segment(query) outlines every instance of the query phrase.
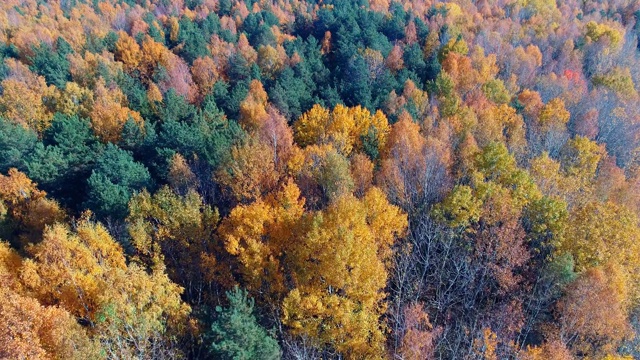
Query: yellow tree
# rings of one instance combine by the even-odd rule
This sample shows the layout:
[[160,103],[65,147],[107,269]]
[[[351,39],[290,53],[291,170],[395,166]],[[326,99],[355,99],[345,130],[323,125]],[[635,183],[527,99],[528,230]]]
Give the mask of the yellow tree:
[[295,145],[293,139],[293,134],[292,130],[287,124],[286,118],[273,106],[268,106],[267,111],[267,115],[263,122],[259,124],[258,128],[255,130],[255,134],[262,142],[270,147],[276,169],[281,173],[285,170],[290,159],[298,149]]
[[42,306],[36,299],[19,294],[3,287],[0,290],[0,324],[0,357],[8,359],[72,359],[76,360],[89,359],[100,359],[105,357],[99,344],[90,338],[72,315],[63,309],[55,306]]
[[49,125],[53,115],[51,100],[55,94],[55,88],[53,85],[47,86],[44,76],[39,76],[33,73],[26,65],[19,61],[14,59],[6,59],[5,63],[8,73],[6,77],[1,83],[3,91],[0,97],[0,115],[13,122],[29,128],[41,134]]
[[244,129],[248,131],[254,130],[260,126],[260,124],[264,122],[267,115],[267,104],[268,98],[266,92],[263,87],[261,82],[257,80],[253,80],[250,84],[249,91],[245,99],[240,104],[240,118],[239,120]]
[[475,136],[480,146],[484,146],[493,141],[500,141],[506,143],[510,151],[518,155],[523,155],[526,149],[527,143],[524,130],[525,128],[524,122],[521,116],[517,114],[515,109],[506,104],[491,107],[488,111],[481,113],[481,123],[476,127]]
[[407,226],[407,219],[400,209],[390,204],[379,189],[371,187],[360,200],[348,194],[341,196],[324,210],[304,212],[305,203],[296,184],[289,180],[279,191],[247,205],[238,205],[222,222],[218,230],[228,253],[235,257],[239,271],[248,288],[262,299],[282,307],[284,323],[291,328],[294,334],[311,338],[317,346],[330,345],[349,358],[378,357],[384,352],[384,328],[380,320],[385,308],[384,297],[391,248],[397,237],[402,236]]
[[47,87],[43,78],[38,76],[40,83],[38,88],[30,87],[25,83],[12,78],[4,79],[1,84],[3,91],[0,100],[0,113],[9,120],[15,123],[20,124],[41,134],[48,126],[52,118],[52,114],[47,108],[42,99],[53,95],[54,90],[53,86]]
[[360,199],[373,184],[374,168],[373,162],[365,155],[361,153],[358,153],[351,157],[350,166],[351,174],[354,184],[354,194]]
[[129,119],[141,125],[143,121],[139,113],[126,107],[126,97],[120,89],[116,87],[109,88],[101,78],[97,83],[94,92],[94,103],[93,108],[90,114],[92,128],[94,132],[102,141],[109,142],[117,142],[120,137],[122,129]]
[[304,211],[304,199],[300,199],[300,189],[290,180],[277,193],[248,205],[240,205],[233,209],[228,217],[223,220],[218,231],[224,243],[226,251],[235,257],[241,274],[245,283],[250,290],[257,291],[261,289],[266,291],[266,296],[272,298],[281,298],[285,289],[283,273],[285,266],[281,262],[295,244],[294,237],[296,225]]
[[307,200],[308,206],[317,208],[321,207],[325,204],[331,202],[345,194],[349,194],[353,190],[354,184],[349,167],[349,162],[345,156],[339,152],[331,145],[318,146],[314,145],[305,148],[301,152],[302,161],[299,168],[292,171],[301,190]]
[[311,109],[302,115],[294,125],[295,133],[295,140],[298,145],[303,147],[315,144],[318,144],[328,137],[328,125],[331,114],[331,112],[320,105],[315,104]]
[[100,344],[91,340],[73,316],[62,308],[51,306],[42,306],[36,299],[25,293],[19,275],[23,260],[17,252],[10,248],[7,243],[0,242],[0,324],[0,357],[15,359],[46,359],[55,358],[76,359],[99,358],[104,357],[98,352]]
[[614,262],[619,265],[624,279],[628,284],[631,298],[637,300],[640,295],[640,290],[638,286],[640,279],[640,232],[638,216],[632,211],[623,206],[611,202],[603,203],[594,201],[574,207],[570,212],[568,230],[563,241],[556,245],[558,254],[567,253],[573,256],[578,271],[584,271],[592,267],[601,266]]
[[89,118],[94,101],[92,90],[80,86],[74,82],[67,82],[64,90],[57,89],[54,97],[55,109],[58,112],[69,115],[77,115],[82,118]]
[[564,101],[559,98],[554,98],[542,107],[539,117],[539,125],[543,132],[554,131],[562,131],[568,122],[571,114],[566,110]]
[[138,68],[143,79],[151,79],[153,73],[158,65],[167,66],[171,55],[168,49],[162,44],[155,41],[150,36],[145,36],[140,52],[140,58]]
[[280,46],[281,51],[269,45],[261,46],[258,50],[258,54],[257,63],[262,72],[267,78],[272,79],[284,68],[286,57],[286,53],[284,53],[284,49]]
[[102,225],[81,218],[74,233],[59,223],[47,229],[41,242],[29,248],[30,259],[25,260],[20,271],[20,277],[26,289],[33,293],[45,305],[57,305],[78,318],[81,323],[91,325],[88,329],[91,335],[102,343],[106,351],[116,358],[129,357],[151,352],[156,348],[164,348],[163,344],[180,331],[180,327],[186,319],[190,308],[180,300],[182,288],[171,282],[161,267],[149,272],[134,264],[127,265],[121,246],[114,241]]
[[197,190],[197,176],[193,173],[186,160],[181,154],[177,153],[172,157],[168,175],[168,182],[173,191],[180,195],[184,195],[190,190]]
[[572,176],[585,184],[594,180],[598,165],[605,154],[604,146],[597,143],[585,137],[577,136],[568,142],[562,154],[561,161],[564,170],[567,175]]
[[213,87],[220,76],[219,71],[214,60],[210,57],[198,57],[193,63],[191,70],[194,82],[196,83],[200,91],[200,97],[203,98],[213,89]]
[[383,193],[378,188],[372,188],[360,201],[349,195],[344,196],[324,210],[307,215],[302,221],[303,231],[297,231],[302,235],[292,250],[291,257],[295,287],[283,301],[284,323],[291,328],[293,334],[307,336],[322,345],[330,345],[350,359],[363,358],[381,358],[384,351],[384,327],[379,320],[384,310],[384,289],[387,279],[388,261],[395,238],[402,235],[407,225],[407,218],[398,208],[388,203]]
[[623,31],[617,29],[607,24],[599,24],[594,21],[590,21],[590,22],[586,24],[586,31],[585,35],[588,39],[592,41],[597,41],[601,39],[599,38],[606,37],[609,39],[611,45],[614,47],[618,46],[622,41],[624,37]]
[[2,230],[6,239],[11,241],[20,248],[30,243],[39,241],[46,226],[64,219],[65,215],[56,202],[47,198],[45,192],[38,189],[36,185],[25,174],[11,168],[6,176],[0,173],[0,222],[3,223]]
[[528,347],[526,350],[519,351],[518,360],[573,360],[574,358],[571,353],[561,341],[557,339],[548,340],[539,346]]
[[140,47],[136,41],[124,31],[120,31],[118,34],[118,40],[115,45],[115,56],[116,60],[121,61],[127,71],[132,71],[138,68],[142,57],[142,55]]
[[381,154],[381,167],[377,180],[380,185],[394,203],[401,205],[405,211],[421,211],[421,207],[426,205],[427,201],[432,201],[441,191],[447,187],[447,182],[450,156],[448,146],[442,142],[432,137],[426,138],[421,134],[419,125],[413,122],[410,116],[405,112],[393,126]]
[[234,146],[231,150],[231,155],[227,161],[216,174],[216,178],[221,185],[229,197],[236,201],[244,202],[256,200],[277,187],[280,176],[276,170],[276,166],[273,154],[269,145],[250,135],[245,143]]
[[375,143],[375,147],[379,149],[384,147],[390,129],[387,118],[381,111],[371,114],[367,109],[360,106],[349,108],[339,104],[331,111],[316,104],[297,121],[294,126],[294,138],[297,144],[301,146],[331,144],[339,151],[347,157],[354,149],[362,151],[365,145],[363,139],[368,137]]
[[192,303],[200,301],[211,301],[211,292],[218,291],[231,287],[233,281],[228,266],[221,257],[224,249],[214,234],[219,219],[217,212],[203,204],[202,198],[192,188],[183,196],[178,195],[168,188],[163,186],[154,196],[144,191],[132,198],[129,205],[130,214],[127,220],[129,231],[135,251],[135,257],[147,267],[152,269],[165,266],[170,279],[185,288],[185,295]]

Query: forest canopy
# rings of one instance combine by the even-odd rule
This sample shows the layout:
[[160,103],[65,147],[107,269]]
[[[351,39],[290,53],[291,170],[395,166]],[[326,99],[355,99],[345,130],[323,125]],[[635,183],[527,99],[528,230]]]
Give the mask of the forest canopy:
[[640,358],[640,6],[639,0],[451,0],[2,0],[0,8],[0,359],[429,359],[608,360]]

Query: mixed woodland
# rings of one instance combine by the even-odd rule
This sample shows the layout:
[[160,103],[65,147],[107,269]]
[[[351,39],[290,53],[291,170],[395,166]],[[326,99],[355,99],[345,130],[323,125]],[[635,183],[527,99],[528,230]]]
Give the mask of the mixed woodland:
[[67,0],[1,0],[0,5],[0,359],[405,359],[631,360],[640,355],[640,0]]

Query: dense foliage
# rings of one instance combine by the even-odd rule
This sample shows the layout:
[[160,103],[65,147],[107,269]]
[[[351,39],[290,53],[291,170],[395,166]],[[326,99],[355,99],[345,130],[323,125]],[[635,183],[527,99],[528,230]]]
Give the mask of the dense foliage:
[[640,203],[640,2],[636,0],[453,0],[448,2],[421,0],[3,0],[0,5],[0,358],[21,359],[558,359],[640,359]]

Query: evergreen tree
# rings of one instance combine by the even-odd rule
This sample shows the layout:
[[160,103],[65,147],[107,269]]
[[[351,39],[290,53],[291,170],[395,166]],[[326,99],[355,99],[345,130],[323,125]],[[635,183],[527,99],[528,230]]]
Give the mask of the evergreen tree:
[[17,124],[13,124],[0,117],[0,173],[6,173],[10,168],[14,167],[24,171],[25,167],[25,157],[34,150],[33,149],[37,142],[37,134],[31,130]]
[[32,63],[31,69],[36,72],[44,76],[48,85],[54,85],[59,88],[65,88],[66,82],[70,80],[69,63],[66,56],[72,52],[70,45],[60,36],[56,42],[56,50],[43,43],[38,46],[33,48],[34,54],[30,59]]
[[130,153],[112,144],[108,144],[102,155],[97,159],[95,168],[88,180],[88,197],[85,205],[101,218],[111,217],[121,219],[128,214],[128,203],[133,193],[151,186],[152,182],[149,172],[145,166],[135,161]]
[[84,181],[89,175],[95,161],[102,150],[102,146],[94,135],[87,120],[81,119],[76,116],[69,116],[57,113],[54,117],[51,125],[45,132],[41,143],[38,143],[26,158],[26,168],[29,176],[45,190],[66,206],[73,209],[79,206],[84,192]]
[[362,105],[364,107],[372,109],[372,89],[368,69],[364,59],[360,56],[356,56],[350,61],[345,69],[343,74],[342,93],[342,97],[347,105],[352,106]]
[[213,340],[211,351],[216,358],[234,360],[248,360],[252,359],[271,360],[280,359],[281,353],[278,343],[258,322],[253,312],[254,308],[254,300],[247,297],[247,292],[237,287],[233,290],[226,293],[229,301],[229,307],[224,309],[217,307],[218,317],[212,325],[211,333]]
[[203,31],[192,21],[184,15],[179,22],[179,32],[177,42],[180,47],[178,53],[180,56],[190,64],[199,57],[205,56],[208,54],[207,47],[207,40],[203,34]]

